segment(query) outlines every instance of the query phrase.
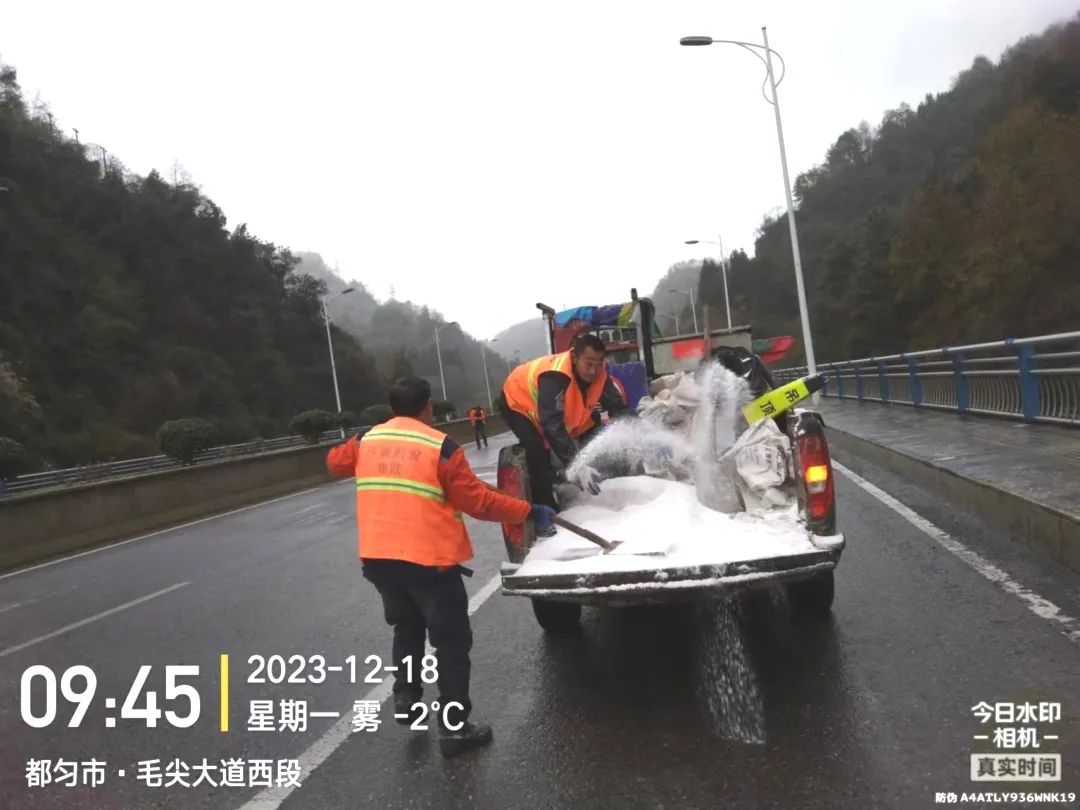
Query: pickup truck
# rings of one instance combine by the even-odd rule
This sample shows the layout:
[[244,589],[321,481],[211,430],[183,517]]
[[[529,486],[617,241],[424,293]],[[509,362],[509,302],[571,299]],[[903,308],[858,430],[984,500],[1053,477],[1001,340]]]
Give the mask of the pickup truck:
[[[571,631],[579,625],[582,606],[607,607],[665,602],[718,600],[777,585],[784,586],[793,612],[816,615],[829,613],[834,598],[834,571],[844,549],[844,536],[838,533],[833,473],[822,416],[806,407],[784,411],[774,420],[791,442],[792,464],[783,488],[794,497],[808,537],[807,552],[756,559],[742,559],[713,565],[667,566],[662,560],[641,570],[586,573],[547,572],[528,576],[517,573],[537,539],[531,523],[502,526],[508,561],[501,566],[503,594],[530,598],[538,624],[547,632]],[[563,351],[583,328],[598,333],[609,347],[609,371],[612,359],[649,380],[678,371],[691,371],[704,360],[734,348],[747,356],[752,345],[749,327],[715,330],[669,338],[659,337],[653,328],[653,303],[631,291],[632,301],[623,307],[619,323],[566,322],[564,315],[538,303],[547,321],[549,350]],[[529,475],[520,444],[501,448],[496,482],[501,492],[530,499]],[[756,396],[776,386],[763,364],[757,364]]]

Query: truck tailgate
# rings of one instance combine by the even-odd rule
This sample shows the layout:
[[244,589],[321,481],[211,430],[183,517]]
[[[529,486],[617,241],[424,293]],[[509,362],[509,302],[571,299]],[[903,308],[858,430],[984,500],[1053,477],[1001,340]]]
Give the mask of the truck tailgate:
[[843,536],[820,538],[822,542],[817,550],[768,558],[711,564],[685,565],[666,565],[661,561],[653,568],[619,571],[519,574],[520,564],[504,563],[502,567],[502,584],[504,594],[594,605],[644,604],[655,602],[712,600],[776,583],[806,579],[835,567],[843,548]]

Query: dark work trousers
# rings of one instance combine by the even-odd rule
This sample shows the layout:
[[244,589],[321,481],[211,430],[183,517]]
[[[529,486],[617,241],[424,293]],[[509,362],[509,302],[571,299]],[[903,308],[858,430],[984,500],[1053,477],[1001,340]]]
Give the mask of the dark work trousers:
[[488,446],[487,445],[486,426],[484,422],[479,421],[474,424],[475,432],[475,441],[478,450],[481,446],[481,440],[482,438],[484,447]]
[[[462,568],[456,567],[444,572],[434,568],[396,560],[369,559],[363,561],[363,575],[375,586],[382,598],[386,622],[393,627],[393,660],[397,669],[393,690],[395,701],[407,700],[410,704],[420,699],[423,693],[422,660],[425,654],[425,634],[429,637],[437,658],[439,697],[443,705],[453,700],[464,706],[464,713],[451,717],[452,723],[467,718],[471,708],[469,693],[472,635],[468,611],[468,597],[462,578]],[[412,680],[408,679],[408,668],[403,660],[412,655]]]
[[532,503],[556,508],[553,473],[548,450],[538,430],[528,418],[504,406],[502,410],[507,425],[524,448],[531,487]]

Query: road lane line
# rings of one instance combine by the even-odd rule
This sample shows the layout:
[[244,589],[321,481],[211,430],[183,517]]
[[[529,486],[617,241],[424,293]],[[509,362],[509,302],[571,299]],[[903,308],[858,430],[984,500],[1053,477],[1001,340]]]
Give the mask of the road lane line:
[[[299,756],[300,772],[306,777],[327,760],[351,735],[353,711],[351,703],[349,710],[306,750]],[[295,786],[266,788],[241,806],[239,810],[273,810],[279,807],[296,788]],[[469,600],[468,613],[471,617],[500,588],[501,580],[500,574],[496,574]],[[382,703],[392,694],[392,681],[387,680],[368,692],[361,700]]]
[[1065,636],[1075,643],[1080,644],[1080,621],[1063,612],[1057,605],[1012,579],[1009,574],[938,527],[887,493],[835,460],[832,466],[855,484],[888,507],[999,588],[1017,598],[1033,613],[1043,619],[1054,623]]
[[152,593],[60,628],[56,630],[9,648],[0,651],[1,658],[82,627],[109,616],[146,602],[188,585],[191,582],[181,582]]
[[219,721],[219,730],[224,733],[229,731],[229,654],[223,653],[219,656],[220,684],[219,707],[220,720]]
[[322,487],[315,487],[275,498],[225,512],[198,519],[106,545],[13,571],[5,574],[0,574],[0,580],[28,573],[36,570],[115,548],[131,543],[229,516],[315,491]]

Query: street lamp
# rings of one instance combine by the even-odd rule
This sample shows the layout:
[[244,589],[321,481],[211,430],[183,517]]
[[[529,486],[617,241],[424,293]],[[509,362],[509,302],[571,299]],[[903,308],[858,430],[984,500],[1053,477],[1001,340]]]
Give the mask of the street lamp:
[[434,329],[439,371],[442,388],[443,400],[447,401],[447,396],[444,372],[441,357],[441,348],[439,340],[439,333],[441,330],[451,326],[458,325],[458,321],[454,321],[442,325]]
[[722,244],[722,240],[719,236],[718,241],[714,242],[710,240],[686,240],[685,244],[689,245],[706,244],[713,244],[719,246],[721,255],[721,264],[728,330],[732,329],[732,324],[728,292],[727,275],[727,261]]
[[[795,212],[790,184],[777,91],[777,87],[786,72],[784,61],[780,55],[769,47],[766,28],[762,27],[764,45],[740,41],[717,39],[705,36],[690,36],[679,39],[682,46],[704,46],[716,43],[736,45],[752,53],[764,63],[767,71],[767,79],[771,89],[771,99],[766,95],[766,101],[772,105],[774,109],[788,212],[788,217],[801,321],[809,374],[816,374],[816,365],[809,322],[797,232]],[[780,61],[783,72],[779,82],[775,79],[771,56],[775,54]],[[764,51],[764,58],[759,51]]]
[[[337,412],[339,415],[342,411],[342,408],[335,362],[333,350],[329,318],[326,305],[329,300],[345,295],[354,291],[355,287],[346,287],[345,289],[331,296],[326,297],[321,300],[322,313],[326,330],[331,366]],[[345,431],[343,426],[339,426],[342,438],[345,438]]]
[[486,361],[486,354],[489,341],[481,341],[481,349],[485,386],[489,403],[489,412],[494,410]]
[[677,311],[673,314],[659,314],[658,317],[663,318],[670,318],[674,320],[676,335],[674,336],[678,336],[682,333],[679,326],[678,313]]
[[690,298],[694,328],[695,334],[698,330],[698,326],[696,318],[696,304],[692,287],[685,290],[669,289],[668,292],[679,294],[689,294]]

